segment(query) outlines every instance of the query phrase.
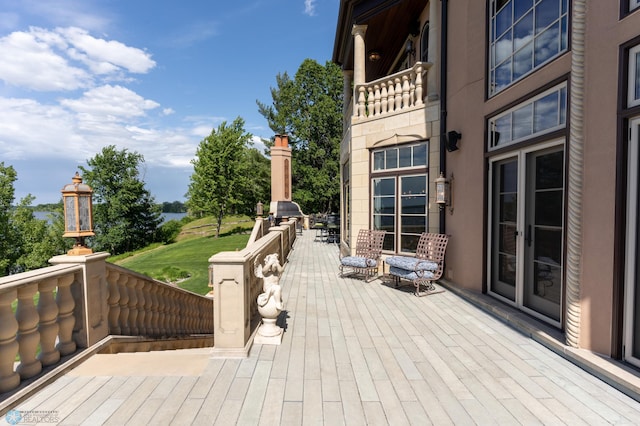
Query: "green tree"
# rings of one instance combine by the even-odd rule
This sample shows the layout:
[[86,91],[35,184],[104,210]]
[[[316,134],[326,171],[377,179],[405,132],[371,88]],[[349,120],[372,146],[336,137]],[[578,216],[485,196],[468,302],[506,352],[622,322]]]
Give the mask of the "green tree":
[[141,248],[153,242],[157,234],[157,230],[162,221],[160,207],[146,188],[140,174],[140,169],[144,162],[144,157],[136,152],[130,152],[126,149],[118,150],[112,145],[103,148],[101,152],[86,162],[90,168],[80,167],[84,180],[94,190],[94,230],[96,235],[93,240],[95,250],[106,250],[115,255]]
[[270,160],[263,155],[257,148],[252,147],[245,150],[245,158],[243,161],[246,169],[249,170],[248,179],[244,180],[245,187],[241,192],[241,205],[236,212],[242,214],[252,217],[255,213],[256,205],[259,201],[268,204],[264,209],[268,209],[268,205],[271,197],[270,177],[271,171],[270,169],[271,165]]
[[0,276],[9,275],[11,266],[14,262],[18,255],[17,247],[19,242],[14,228],[12,222],[12,206],[15,192],[13,184],[17,178],[17,174],[15,170],[12,166],[5,166],[4,162],[0,162]]
[[343,79],[340,69],[335,63],[328,62],[323,66],[310,59],[305,59],[297,71],[293,80],[286,73],[276,76],[277,88],[271,88],[272,104],[268,105],[257,101],[259,111],[267,120],[273,132],[288,134],[292,149],[292,170],[293,200],[299,203],[305,212],[329,212],[339,207],[339,146],[342,134]]
[[217,219],[216,237],[219,236],[222,219],[226,213],[237,211],[246,201],[244,190],[248,187],[251,171],[246,160],[246,151],[253,135],[244,131],[244,120],[238,116],[229,126],[226,121],[220,124],[217,129],[213,129],[210,135],[201,141],[196,152],[196,158],[191,161],[194,167],[187,195],[187,204],[191,213],[197,216],[202,215],[214,215]]
[[[59,226],[56,226],[56,218],[51,226],[44,220],[37,219],[30,207],[35,199],[31,194],[21,200],[14,210],[12,216],[13,227],[20,242],[18,251],[18,255],[11,268],[12,272],[21,272],[40,268],[48,266],[48,261],[52,256],[64,253],[67,244],[62,239],[63,228],[58,234]],[[63,220],[60,210],[58,211],[59,217],[58,221]]]

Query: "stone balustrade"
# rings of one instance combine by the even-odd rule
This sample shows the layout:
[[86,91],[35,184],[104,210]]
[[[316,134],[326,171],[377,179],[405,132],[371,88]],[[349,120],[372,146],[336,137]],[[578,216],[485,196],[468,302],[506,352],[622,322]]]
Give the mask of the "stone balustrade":
[[97,253],[85,256],[56,256],[50,261],[54,266],[0,278],[0,394],[16,389],[22,381],[39,375],[45,367],[59,363],[64,356],[73,354],[79,348],[88,348],[110,335],[147,337],[152,339],[198,335],[211,335],[213,331],[213,300],[158,281],[118,266],[105,263],[108,253]]
[[[78,288],[82,279],[82,267],[78,265],[58,265],[24,273],[0,278],[0,393],[6,392],[19,386],[21,381],[38,375],[44,367],[55,364],[60,360],[61,356],[69,355],[76,351],[76,342],[74,335],[77,319],[75,311],[79,304],[74,295],[79,293]],[[16,363],[18,354],[20,362]]]
[[246,357],[251,345],[251,335],[256,328],[260,320],[257,307],[257,297],[262,291],[262,282],[255,274],[255,265],[262,263],[265,256],[277,252],[281,264],[285,265],[288,256],[293,247],[296,237],[296,220],[292,219],[270,228],[269,232],[262,237],[248,244],[245,249],[233,252],[220,252],[209,259],[213,277],[214,309],[214,342],[213,355],[221,357]]
[[213,330],[213,304],[212,300],[168,284],[156,281],[150,278],[115,265],[108,264],[106,268],[107,273],[109,334],[116,335],[159,337],[172,337],[196,334],[211,334]]
[[246,356],[251,343],[251,335],[258,325],[257,297],[262,291],[261,281],[254,274],[254,264],[262,262],[267,254],[276,253],[284,265],[296,239],[296,220],[292,219],[270,228],[264,234],[264,224],[260,222],[256,237],[242,251],[217,253],[210,260],[214,289],[214,300],[187,291],[106,262],[109,253],[96,253],[84,256],[57,256],[49,260],[54,266],[0,278],[0,394],[14,390],[19,387],[22,381],[36,377],[47,367],[63,363],[78,351],[102,343],[107,336],[134,336],[152,339],[178,338],[196,335],[214,335],[214,353],[232,356]]
[[380,117],[424,106],[425,93],[424,87],[425,75],[432,64],[427,62],[417,62],[413,67],[385,77],[355,87],[355,106],[353,110],[353,120]]

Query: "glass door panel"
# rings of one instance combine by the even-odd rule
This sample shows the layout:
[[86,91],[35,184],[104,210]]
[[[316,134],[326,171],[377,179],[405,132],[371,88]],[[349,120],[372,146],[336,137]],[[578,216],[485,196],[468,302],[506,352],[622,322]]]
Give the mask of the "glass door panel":
[[517,263],[517,257],[518,177],[518,158],[511,158],[494,164],[492,188],[493,199],[492,204],[492,237],[491,287],[491,291],[514,302],[516,297]]
[[626,361],[640,367],[640,260],[638,259],[640,251],[640,142],[640,117],[630,121],[629,129],[628,163],[627,230],[627,241],[625,291],[625,319],[624,324],[625,332],[624,345],[625,349],[624,356]]
[[396,178],[377,178],[373,180],[373,229],[386,231],[385,238],[383,245],[383,249],[393,251],[395,246],[395,217],[396,213],[395,208],[396,182]]
[[426,175],[419,175],[417,176],[404,176],[400,178],[401,193],[400,204],[400,252],[406,252],[415,253],[421,233],[425,231],[427,227],[427,179]]
[[564,152],[555,148],[551,151],[536,152],[527,155],[527,198],[525,240],[525,274],[523,300],[523,305],[559,322],[562,291],[562,263],[564,176]]

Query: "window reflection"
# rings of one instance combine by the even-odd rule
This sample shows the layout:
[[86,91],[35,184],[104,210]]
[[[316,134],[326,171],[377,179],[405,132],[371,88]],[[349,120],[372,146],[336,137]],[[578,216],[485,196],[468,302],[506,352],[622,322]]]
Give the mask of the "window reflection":
[[[379,149],[373,152],[374,172],[385,172],[386,177],[372,177],[372,221],[374,229],[387,230],[383,245],[383,249],[388,251],[415,252],[417,242],[421,233],[427,231],[428,215],[428,173],[423,170],[428,164],[428,142]],[[394,169],[398,171],[394,176],[389,176]],[[417,170],[421,174],[415,174]]]
[[552,59],[567,49],[568,0],[539,0],[535,2],[531,0],[493,0],[490,27],[490,68],[489,73],[490,77],[489,88],[490,95],[497,93],[501,90],[538,67]]
[[490,132],[488,140],[491,148],[508,144],[566,126],[566,86],[564,82],[560,87],[552,89],[503,113],[489,120],[489,126]]

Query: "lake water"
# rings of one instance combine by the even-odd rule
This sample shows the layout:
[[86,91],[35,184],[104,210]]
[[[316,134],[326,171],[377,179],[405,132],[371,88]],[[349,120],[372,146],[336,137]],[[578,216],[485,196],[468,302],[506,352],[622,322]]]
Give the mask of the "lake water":
[[[170,220],[179,220],[183,218],[183,217],[187,215],[187,213],[161,213],[163,219],[163,223]],[[49,216],[50,212],[43,212],[37,211],[33,213],[35,214],[34,215],[37,219],[49,221],[50,223]]]

